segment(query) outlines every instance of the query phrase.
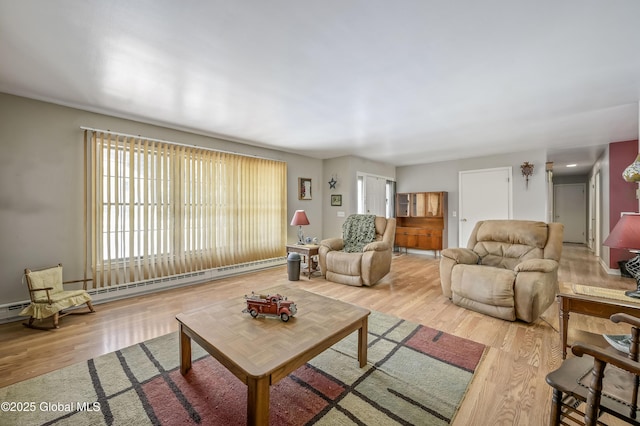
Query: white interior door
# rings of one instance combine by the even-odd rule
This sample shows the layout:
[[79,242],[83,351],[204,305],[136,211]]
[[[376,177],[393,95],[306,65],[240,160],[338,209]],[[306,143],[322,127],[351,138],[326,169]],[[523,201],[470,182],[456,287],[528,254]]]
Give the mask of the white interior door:
[[600,171],[595,173],[594,186],[594,213],[595,217],[594,234],[593,244],[594,246],[594,254],[599,257],[601,248],[601,205],[602,199],[600,177]]
[[379,216],[386,217],[386,179],[384,178],[373,176],[367,176],[365,186],[365,214],[372,214]]
[[554,215],[554,221],[564,224],[564,236],[563,241],[573,243],[586,243],[586,218],[587,214],[586,199],[586,190],[584,182],[575,184],[560,184],[554,185],[554,204],[555,208]]
[[593,251],[594,250],[595,228],[595,176],[591,176],[589,183],[589,195],[588,216],[587,223],[588,227],[587,232],[587,244],[589,248]]
[[459,247],[466,247],[471,232],[478,221],[492,219],[512,219],[512,188],[511,181],[512,167],[499,168],[467,171],[459,171]]

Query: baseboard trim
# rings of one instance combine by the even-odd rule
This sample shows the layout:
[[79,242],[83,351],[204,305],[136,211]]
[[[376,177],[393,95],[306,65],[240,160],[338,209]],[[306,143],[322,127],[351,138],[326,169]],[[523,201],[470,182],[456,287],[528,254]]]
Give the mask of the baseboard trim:
[[[286,264],[286,258],[282,257],[234,265],[165,277],[88,290],[94,305],[160,291],[164,290],[192,285],[213,281],[232,276],[280,266]],[[23,320],[28,317],[19,316],[20,312],[30,304],[29,300],[0,305],[0,324]],[[83,308],[81,306],[72,309]]]
[[621,272],[620,269],[613,269],[608,266],[602,258],[599,258],[599,262],[604,271],[609,275],[614,275],[621,276]]

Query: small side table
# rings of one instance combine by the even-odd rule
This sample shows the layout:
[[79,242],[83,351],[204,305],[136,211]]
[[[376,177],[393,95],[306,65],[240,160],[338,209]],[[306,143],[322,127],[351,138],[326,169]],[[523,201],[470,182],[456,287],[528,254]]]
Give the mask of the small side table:
[[[640,301],[636,302],[630,299],[628,302],[614,299],[589,295],[578,294],[573,291],[571,283],[561,282],[559,285],[560,291],[557,296],[559,311],[559,328],[562,350],[562,359],[566,359],[567,353],[567,348],[572,345],[568,342],[569,326],[569,319],[570,313],[574,313],[601,318],[607,318],[616,313],[626,313],[637,317],[640,316]],[[587,332],[583,332],[579,334],[581,341],[603,347],[607,347],[608,345],[602,336]],[[619,292],[624,293],[621,289]]]
[[295,244],[286,245],[287,254],[291,252],[297,253],[301,255],[306,257],[307,261],[308,271],[308,278],[311,279],[312,269],[312,256],[318,255],[319,249],[319,245],[307,244],[303,245]]

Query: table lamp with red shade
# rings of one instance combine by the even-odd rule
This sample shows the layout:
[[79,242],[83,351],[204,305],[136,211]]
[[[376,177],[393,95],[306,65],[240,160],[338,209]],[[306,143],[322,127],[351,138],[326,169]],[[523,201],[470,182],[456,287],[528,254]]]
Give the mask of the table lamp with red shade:
[[302,225],[309,225],[310,223],[308,219],[304,210],[296,210],[290,224],[292,226],[299,226],[298,235],[298,242],[297,244],[301,245],[305,245],[302,229]]
[[628,261],[625,266],[628,272],[633,276],[636,281],[637,290],[625,291],[626,296],[636,298],[640,298],[640,214],[623,214],[603,244],[611,248],[626,249],[637,255]]

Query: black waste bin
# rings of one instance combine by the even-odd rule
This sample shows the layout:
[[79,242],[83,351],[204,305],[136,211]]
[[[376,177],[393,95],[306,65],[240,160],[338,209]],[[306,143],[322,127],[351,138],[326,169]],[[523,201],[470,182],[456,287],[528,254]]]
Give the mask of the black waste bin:
[[297,253],[289,253],[287,260],[288,277],[289,281],[298,281],[300,278],[301,256]]

